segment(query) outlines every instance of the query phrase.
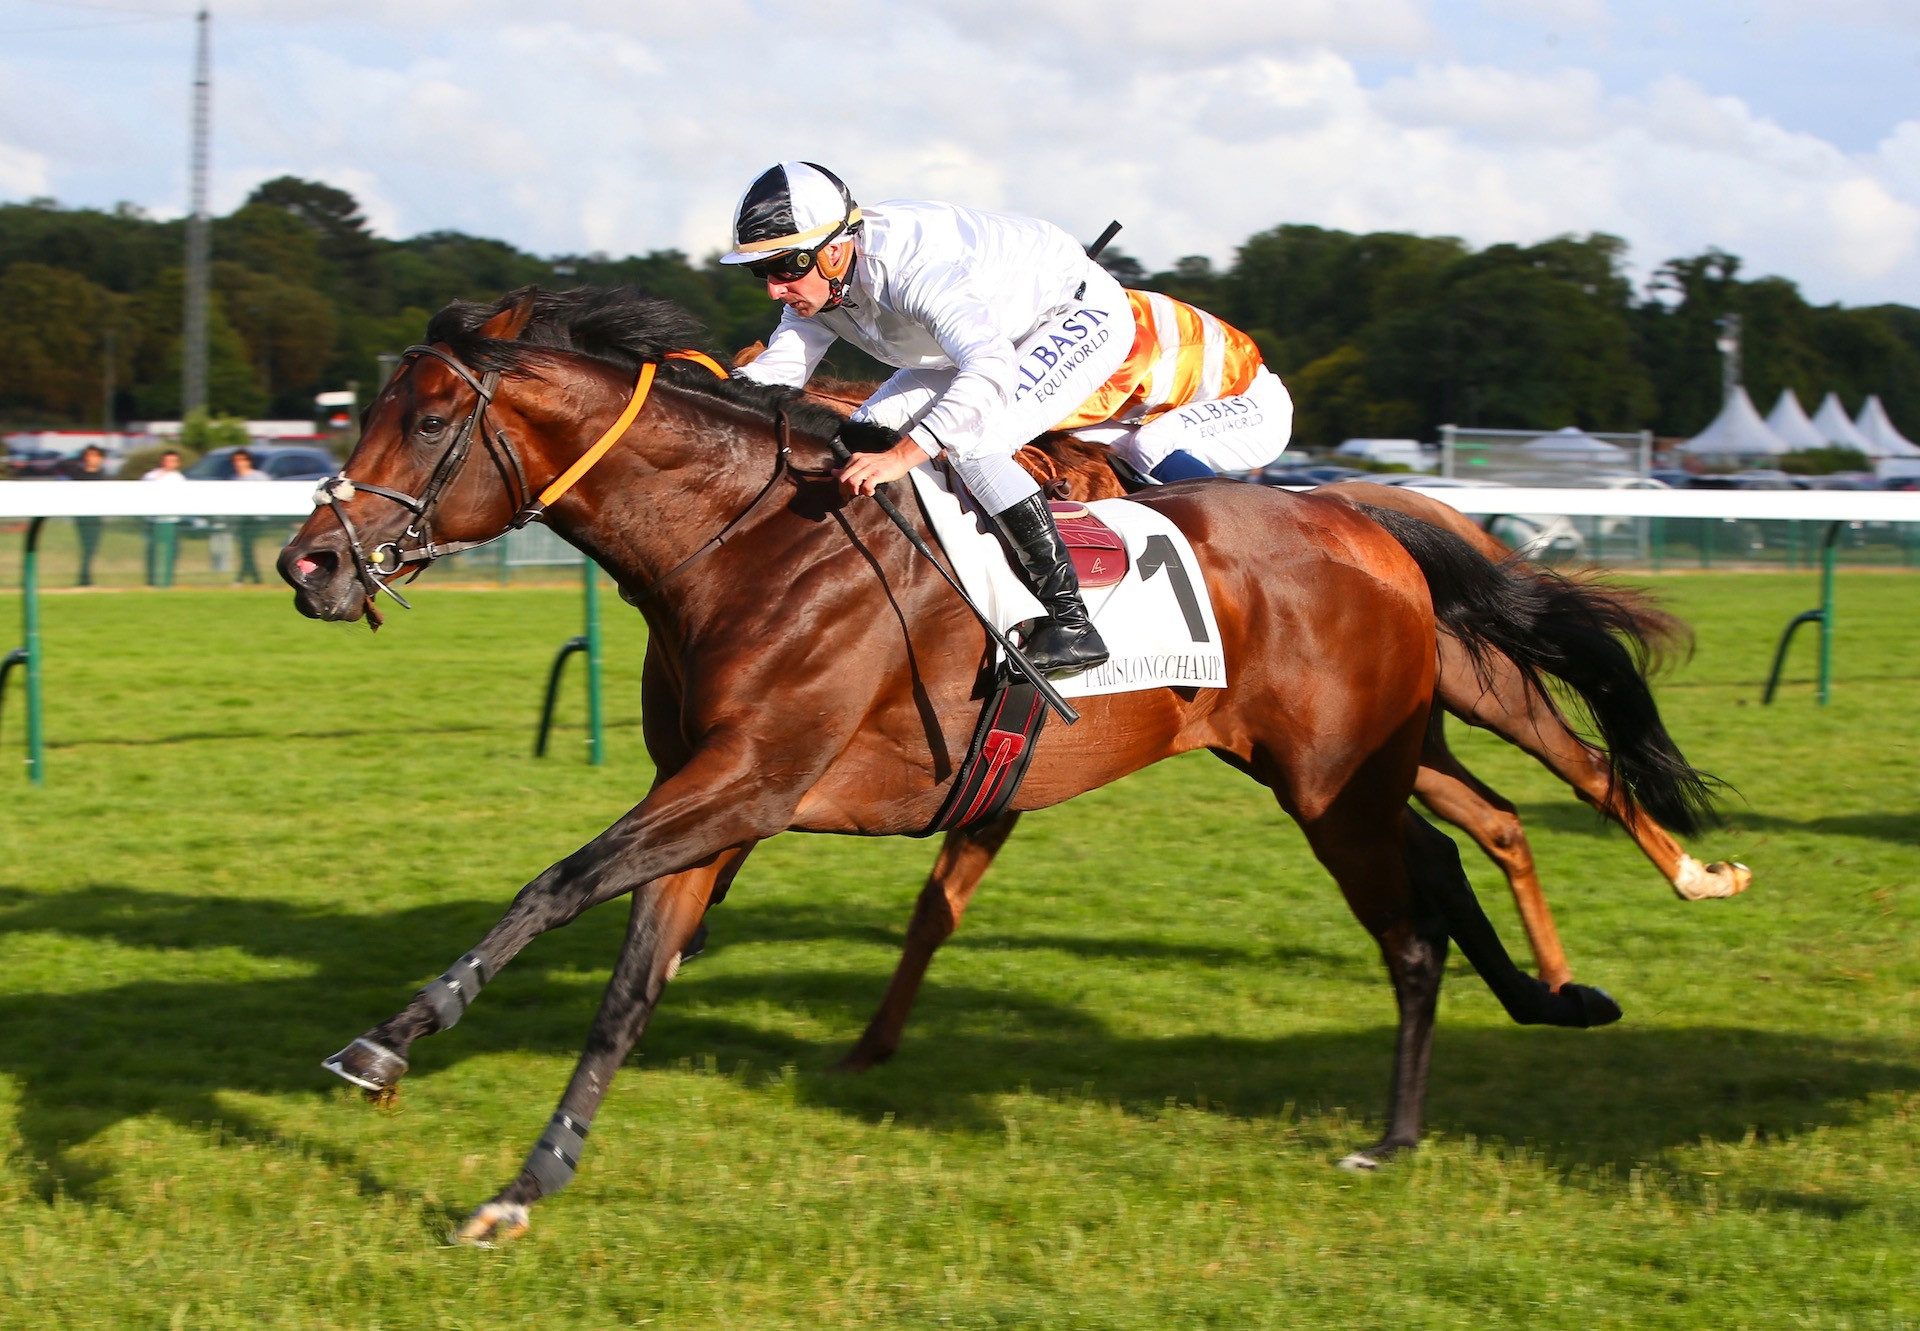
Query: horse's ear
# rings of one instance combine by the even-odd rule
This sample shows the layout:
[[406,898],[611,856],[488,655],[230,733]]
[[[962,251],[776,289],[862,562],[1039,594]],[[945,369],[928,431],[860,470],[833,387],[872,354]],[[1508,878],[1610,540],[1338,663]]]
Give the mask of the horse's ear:
[[737,351],[731,360],[732,368],[737,369],[749,364],[758,359],[766,349],[766,344],[761,341],[757,341]]
[[481,326],[479,331],[482,336],[495,340],[508,341],[517,339],[532,317],[536,288],[526,287],[505,297],[507,304]]

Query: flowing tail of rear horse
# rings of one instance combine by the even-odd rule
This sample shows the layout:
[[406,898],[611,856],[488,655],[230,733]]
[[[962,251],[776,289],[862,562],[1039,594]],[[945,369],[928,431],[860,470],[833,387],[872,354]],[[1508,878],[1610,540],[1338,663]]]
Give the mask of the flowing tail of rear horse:
[[1505,654],[1547,698],[1546,678],[1557,680],[1591,718],[1598,748],[1607,756],[1612,779],[1658,820],[1683,833],[1698,832],[1712,817],[1713,778],[1690,766],[1667,731],[1645,678],[1643,663],[1656,644],[1631,601],[1514,559],[1495,563],[1454,534],[1397,511],[1362,504],[1368,516],[1405,548],[1426,576],[1437,620],[1478,660],[1491,650]]

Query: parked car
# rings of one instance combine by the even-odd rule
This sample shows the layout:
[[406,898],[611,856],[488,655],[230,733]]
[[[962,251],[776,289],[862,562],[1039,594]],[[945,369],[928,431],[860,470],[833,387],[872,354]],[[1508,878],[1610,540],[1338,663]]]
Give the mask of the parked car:
[[1882,489],[1890,491],[1920,491],[1920,474],[1907,474],[1890,476],[1882,478],[1880,483]]
[[[337,473],[340,465],[327,450],[305,445],[259,445],[244,446],[258,467],[272,480],[319,480]],[[223,447],[209,452],[186,469],[186,477],[195,480],[229,480],[233,478],[233,454],[242,450],[238,447]]]
[[1700,475],[1693,478],[1692,488],[1730,490],[1789,490],[1805,488],[1799,479],[1781,471],[1768,469],[1756,469],[1749,471],[1730,474]]
[[50,477],[62,474],[70,455],[59,450],[42,448],[26,448],[9,451],[6,456],[6,469],[15,478]]
[[1801,486],[1811,490],[1869,490],[1881,488],[1879,479],[1870,472],[1837,472],[1821,475],[1816,475],[1800,478]]
[[[1535,559],[1576,559],[1585,551],[1585,538],[1572,521],[1563,515],[1525,513],[1495,515],[1485,521],[1489,532],[1524,556]],[[1433,489],[1476,489],[1509,488],[1504,482],[1461,477],[1403,475],[1365,477],[1384,485]],[[1637,480],[1641,478],[1619,478],[1625,480]]]
[[1363,470],[1326,464],[1319,464],[1305,467],[1269,466],[1259,476],[1260,483],[1267,485],[1309,487],[1352,479],[1372,479],[1372,474]]
[[1536,514],[1512,514],[1493,517],[1487,523],[1487,530],[1519,554],[1535,560],[1573,559],[1582,555],[1586,542],[1584,536],[1568,517],[1560,515]]

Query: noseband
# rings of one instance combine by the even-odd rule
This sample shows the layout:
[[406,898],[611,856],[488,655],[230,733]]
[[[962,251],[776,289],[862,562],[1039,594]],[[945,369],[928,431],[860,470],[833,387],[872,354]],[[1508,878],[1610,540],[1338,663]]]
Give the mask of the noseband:
[[[382,591],[408,610],[412,606],[389,584],[411,564],[416,576],[437,558],[482,547],[545,517],[546,508],[574,485],[631,426],[648,396],[658,365],[651,360],[643,364],[633,393],[621,415],[578,460],[536,497],[532,492],[520,461],[506,436],[491,426],[487,415],[501,376],[494,371],[478,377],[455,356],[434,346],[418,344],[401,353],[403,361],[425,354],[441,361],[475,392],[475,405],[438,461],[418,497],[385,486],[355,481],[343,473],[323,481],[314,494],[314,505],[327,504],[348,539],[356,575],[372,603]],[[477,436],[514,493],[515,513],[501,532],[481,540],[442,542],[433,540],[431,518],[434,508],[469,456]],[[414,515],[399,541],[386,541],[368,552],[344,505],[363,490],[395,503]],[[711,358],[695,351],[672,351],[666,357],[696,361],[723,379],[727,375]]]

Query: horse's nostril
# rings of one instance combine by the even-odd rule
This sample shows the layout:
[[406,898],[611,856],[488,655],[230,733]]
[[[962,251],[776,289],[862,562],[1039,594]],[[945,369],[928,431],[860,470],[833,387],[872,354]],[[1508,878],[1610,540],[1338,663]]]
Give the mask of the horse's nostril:
[[283,578],[296,587],[313,587],[324,583],[331,578],[338,567],[338,556],[322,547],[315,547],[298,551],[290,549],[283,552],[280,563]]

